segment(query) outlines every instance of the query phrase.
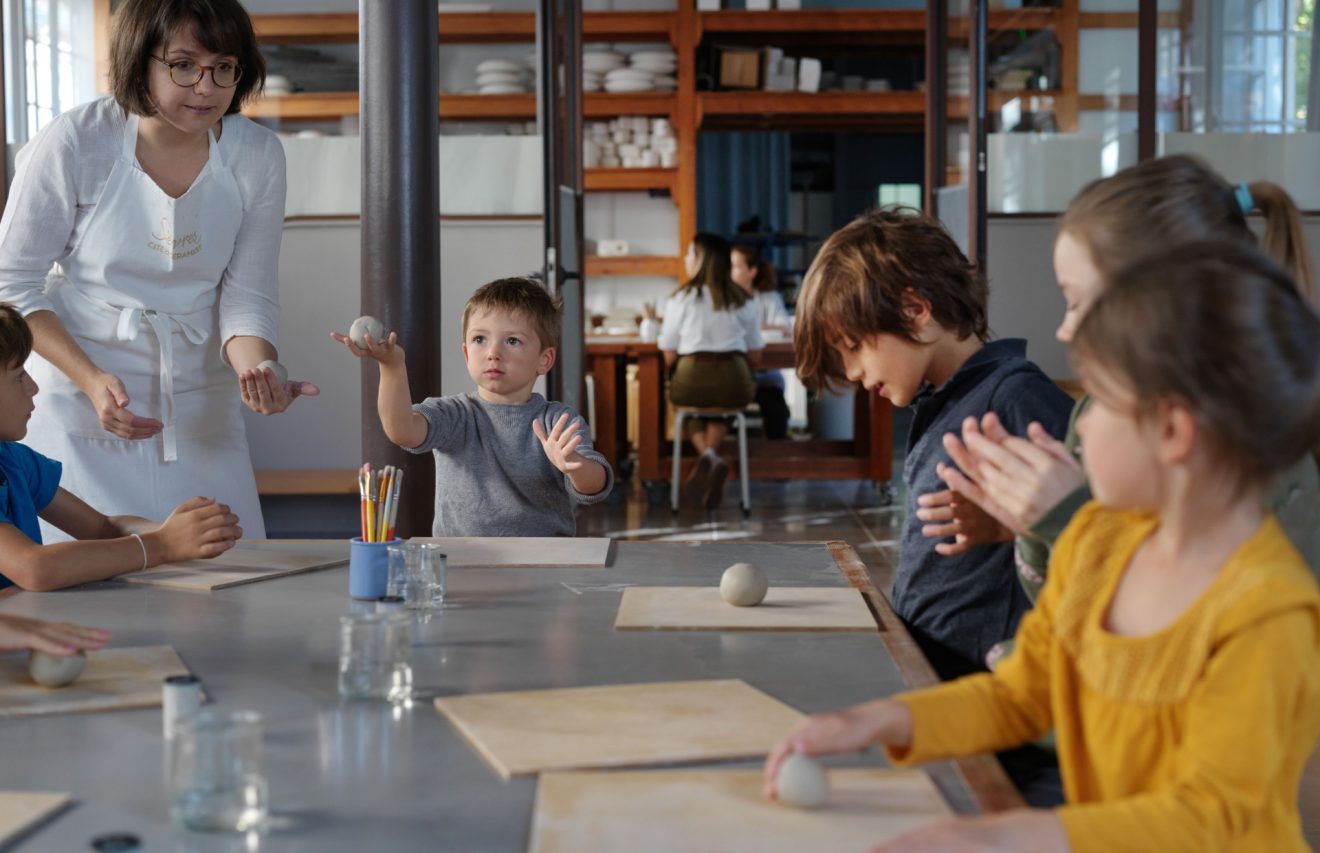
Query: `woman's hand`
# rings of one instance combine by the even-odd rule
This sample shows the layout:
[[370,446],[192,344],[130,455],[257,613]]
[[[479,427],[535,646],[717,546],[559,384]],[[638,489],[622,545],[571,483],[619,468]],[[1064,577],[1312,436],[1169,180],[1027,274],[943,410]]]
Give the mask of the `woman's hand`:
[[838,711],[814,715],[799,723],[769,754],[763,770],[763,795],[768,799],[776,799],[775,783],[780,763],[793,752],[809,755],[864,751],[873,744],[879,743],[905,749],[910,743],[912,722],[911,713],[903,703],[891,700],[879,700]]
[[87,395],[105,430],[123,439],[138,440],[154,437],[163,430],[164,424],[159,420],[137,416],[127,408],[130,402],[125,386],[117,376],[104,371],[97,371],[80,388]]
[[271,415],[285,411],[299,396],[317,396],[320,392],[319,388],[312,383],[295,380],[280,383],[271,370],[267,368],[260,370],[254,368],[241,372],[239,378],[242,402],[251,410],[261,415]]
[[30,649],[57,655],[70,655],[81,649],[98,649],[104,646],[110,637],[110,632],[99,628],[82,626],[63,622],[52,622],[14,615],[0,615],[0,651]]
[[[954,542],[943,542],[935,544],[935,551],[942,555],[951,556],[963,553],[976,546],[1013,540],[1013,532],[960,493],[950,488],[921,495],[918,499],[917,518],[924,522],[921,532],[927,538],[953,538]],[[941,469],[949,467],[941,465],[936,468],[942,473]]]
[[[1011,529],[1021,532],[1029,529],[1070,494],[1086,483],[1082,467],[1063,443],[1055,439],[1038,423],[1029,424],[1027,438],[1009,435],[995,414],[989,412],[978,425],[973,417],[964,422],[962,441],[976,473],[969,471],[985,500],[976,502]],[[950,448],[950,436],[946,436],[945,447]],[[961,490],[950,482],[951,487]]]
[[212,558],[230,549],[243,534],[237,517],[227,505],[217,503],[213,498],[195,497],[178,506],[157,529],[142,536],[151,542],[148,552],[156,559],[149,561],[153,564]]
[[404,350],[398,345],[397,332],[390,332],[384,341],[378,341],[369,334],[363,336],[368,347],[362,348],[357,346],[348,336],[338,332],[332,332],[331,336],[346,347],[353,355],[360,358],[367,357],[375,360],[385,367],[391,367],[403,364],[405,359]]

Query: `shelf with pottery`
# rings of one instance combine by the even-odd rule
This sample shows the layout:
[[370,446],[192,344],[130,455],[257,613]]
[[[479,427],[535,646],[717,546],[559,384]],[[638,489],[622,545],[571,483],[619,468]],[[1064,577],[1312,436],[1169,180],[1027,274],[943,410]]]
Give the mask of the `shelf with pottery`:
[[862,92],[856,91],[796,92],[746,91],[718,91],[697,93],[697,125],[703,127],[764,126],[778,128],[799,127],[813,125],[843,127],[919,127],[924,119],[925,93],[917,91]]
[[[259,40],[266,43],[307,44],[356,43],[359,39],[359,16],[355,13],[328,13],[324,14],[260,14],[251,16]],[[445,13],[438,16],[438,38],[441,43],[469,44],[531,43],[535,42],[535,14],[530,12],[481,12],[477,13]],[[586,12],[583,16],[583,34],[586,41],[625,42],[672,42],[675,23],[675,12],[645,11],[641,12]]]
[[[358,92],[299,92],[285,95],[268,95],[248,105],[243,112],[250,117],[306,121],[326,121],[360,113]],[[519,93],[503,95],[455,93],[442,93],[439,98],[439,114],[442,121],[521,121],[536,119],[536,96],[532,93]],[[668,92],[642,92],[638,93],[588,93],[584,99],[584,116],[591,118],[607,118],[622,115],[673,116],[676,101],[675,94]]]

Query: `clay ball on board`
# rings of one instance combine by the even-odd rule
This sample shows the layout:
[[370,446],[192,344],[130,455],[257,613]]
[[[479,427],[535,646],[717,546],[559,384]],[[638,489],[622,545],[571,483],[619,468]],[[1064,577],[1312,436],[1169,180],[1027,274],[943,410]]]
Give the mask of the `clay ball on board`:
[[370,335],[376,341],[381,341],[384,333],[384,327],[380,320],[370,315],[365,315],[356,319],[352,324],[349,331],[349,337],[356,346],[364,350],[367,346],[366,336]]
[[732,605],[742,607],[758,605],[763,601],[768,590],[768,581],[763,571],[753,564],[744,562],[732,564],[724,573],[720,583],[720,594],[725,601]]
[[86,663],[85,653],[81,650],[72,655],[62,656],[33,650],[29,655],[28,670],[33,680],[41,686],[51,688],[67,686],[77,679],[84,670]]
[[258,370],[264,370],[269,368],[275,376],[278,383],[282,385],[288,381],[288,371],[279,361],[269,359],[260,363],[257,367]]
[[819,807],[827,800],[829,792],[829,781],[824,767],[812,758],[798,753],[791,753],[781,763],[776,774],[776,794],[779,802],[800,808],[811,809]]

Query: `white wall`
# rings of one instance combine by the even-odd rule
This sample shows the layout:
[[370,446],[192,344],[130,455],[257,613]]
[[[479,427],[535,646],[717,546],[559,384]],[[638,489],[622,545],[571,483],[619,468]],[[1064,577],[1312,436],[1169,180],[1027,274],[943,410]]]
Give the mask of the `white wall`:
[[[1052,378],[1069,378],[1075,375],[1067,360],[1066,349],[1052,336],[1062,316],[1064,304],[1054,279],[1051,261],[1055,224],[1054,217],[992,218],[988,224],[988,271],[991,289],[990,324],[996,337],[1025,337],[1028,341],[1028,355]],[[1312,257],[1320,259],[1320,215],[1307,218],[1305,228]]]
[[[257,469],[354,468],[361,464],[361,372],[358,362],[328,335],[331,330],[343,331],[360,312],[360,229],[356,220],[286,224],[280,262],[281,305],[280,357],[293,377],[315,382],[322,390],[320,397],[301,400],[283,414],[266,418],[245,411],[253,464]],[[412,388],[415,400],[429,395],[460,393],[474,388],[462,361],[460,321],[465,301],[478,286],[498,277],[529,272],[539,264],[542,226],[539,221],[443,221],[441,228],[441,388]]]

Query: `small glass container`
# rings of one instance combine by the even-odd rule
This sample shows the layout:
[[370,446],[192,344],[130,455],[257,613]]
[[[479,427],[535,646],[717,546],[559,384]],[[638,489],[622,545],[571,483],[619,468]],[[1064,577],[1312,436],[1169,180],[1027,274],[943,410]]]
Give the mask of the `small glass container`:
[[170,758],[169,786],[172,818],[176,824],[186,829],[210,832],[247,832],[261,829],[268,815],[268,794],[266,781],[262,773],[262,724],[260,715],[250,711],[226,712],[204,710],[177,722]]
[[443,606],[445,601],[447,578],[447,557],[439,543],[429,542],[415,542],[408,545],[412,553],[413,567],[411,575],[412,580],[405,594],[410,609],[430,609]]
[[338,684],[341,697],[352,699],[370,699],[397,702],[405,701],[411,696],[412,676],[409,658],[411,639],[411,621],[406,614],[388,613],[347,614],[340,617],[340,655]]

